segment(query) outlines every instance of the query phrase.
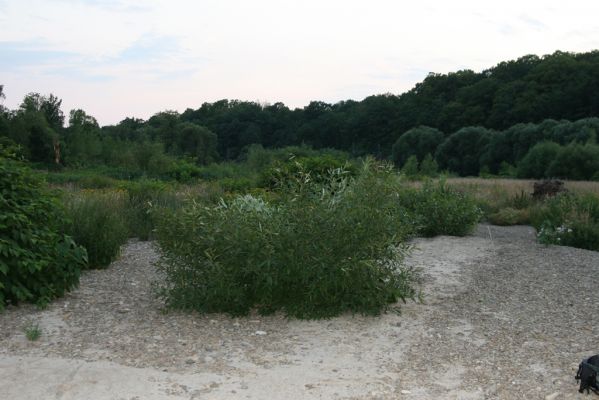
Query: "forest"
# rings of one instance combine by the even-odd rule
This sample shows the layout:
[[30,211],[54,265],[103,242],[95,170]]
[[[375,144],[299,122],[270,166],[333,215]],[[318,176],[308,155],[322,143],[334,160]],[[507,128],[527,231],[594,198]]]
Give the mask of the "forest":
[[[406,93],[373,95],[361,101],[347,100],[332,104],[314,100],[303,108],[290,109],[282,103],[260,104],[255,102],[225,99],[182,112],[160,111],[147,120],[129,117],[114,125],[100,126],[94,117],[80,109],[72,110],[66,116],[61,109],[62,100],[54,95],[28,94],[17,109],[10,110],[0,105],[0,142],[19,145],[26,159],[41,168],[58,169],[105,167],[120,179],[144,176],[167,179],[197,175],[198,168],[217,162],[244,161],[251,146],[269,149],[302,145],[317,149],[333,149],[342,151],[353,157],[372,155],[380,159],[392,159],[398,167],[403,167],[411,157],[410,164],[434,161],[438,169],[462,176],[497,175],[524,178],[554,177],[577,180],[599,180],[599,146],[597,142],[599,107],[599,51],[572,53],[559,51],[542,57],[531,55],[504,62],[481,72],[466,70],[445,74],[431,73]],[[0,86],[0,96],[5,97],[10,89]]]

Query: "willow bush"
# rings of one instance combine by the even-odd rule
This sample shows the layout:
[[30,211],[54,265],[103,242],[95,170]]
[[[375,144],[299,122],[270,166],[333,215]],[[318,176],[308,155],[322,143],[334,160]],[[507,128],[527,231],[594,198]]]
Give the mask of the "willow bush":
[[285,177],[285,182],[273,182],[275,186],[285,186],[276,202],[270,203],[251,195],[239,196],[215,206],[192,203],[179,210],[164,212],[158,225],[157,236],[162,255],[160,267],[165,277],[159,292],[169,307],[206,313],[225,312],[234,315],[246,315],[253,309],[264,314],[280,311],[293,318],[328,318],[347,311],[368,314],[378,314],[399,300],[415,298],[414,272],[400,264],[407,250],[404,240],[413,232],[409,214],[399,205],[397,193],[399,189],[397,178],[390,167],[366,162],[360,174],[354,178],[342,168],[327,171],[328,177],[323,183],[315,181],[301,171]]

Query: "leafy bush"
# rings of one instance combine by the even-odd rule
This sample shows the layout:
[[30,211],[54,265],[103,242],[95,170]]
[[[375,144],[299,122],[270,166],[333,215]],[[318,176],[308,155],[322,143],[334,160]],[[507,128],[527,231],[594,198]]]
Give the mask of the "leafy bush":
[[293,158],[283,163],[278,161],[270,168],[262,172],[259,181],[259,186],[267,188],[286,188],[286,182],[295,182],[301,176],[312,183],[319,184],[326,184],[331,177],[332,171],[339,170],[343,170],[346,175],[352,176],[356,174],[356,168],[346,160],[325,154],[320,156]]
[[108,266],[119,254],[121,245],[125,243],[128,237],[128,230],[124,210],[125,196],[122,191],[114,191],[104,192],[96,190],[92,191],[83,191],[71,194],[65,198],[66,209],[70,220],[66,229],[78,244],[84,246],[87,250],[89,264],[90,268],[99,268]]
[[40,179],[25,166],[12,158],[12,154],[0,148],[0,310],[6,303],[33,302],[44,305],[54,298],[60,296],[78,284],[81,268],[87,264],[86,250],[76,245],[72,238],[61,232],[64,216],[61,206],[55,197],[43,187]]
[[426,237],[430,237],[438,235],[449,235],[462,236],[470,233],[481,217],[482,213],[474,199],[453,189],[442,180],[435,183],[428,180],[421,189],[403,189],[400,193],[400,204],[413,214],[417,228],[417,233]]
[[206,312],[225,312],[235,315],[245,315],[254,307],[261,313],[270,313],[281,310],[291,317],[304,318],[327,318],[346,311],[376,314],[386,309],[390,303],[415,297],[413,271],[398,266],[406,247],[395,248],[410,232],[409,220],[398,205],[396,180],[390,168],[383,168],[367,163],[362,174],[354,180],[341,171],[331,171],[325,184],[314,183],[310,174],[298,174],[285,183],[289,189],[275,205],[250,195],[239,196],[216,207],[193,203],[181,210],[163,215],[158,231],[158,240],[162,251],[161,268],[167,278],[159,291],[169,307]]
[[418,161],[416,155],[411,155],[413,156],[408,157],[404,165],[402,166],[401,173],[408,178],[414,178],[418,176]]
[[240,178],[225,178],[218,181],[224,191],[228,192],[243,193],[248,191],[256,186],[255,181],[251,179],[242,177]]
[[148,240],[152,235],[156,222],[155,217],[156,213],[151,213],[151,209],[172,208],[178,207],[179,200],[172,187],[163,182],[145,179],[134,182],[130,182],[123,186],[127,194],[125,210],[130,237],[137,237],[141,240]]
[[528,224],[530,220],[529,209],[517,209],[515,208],[507,207],[487,216],[488,219],[492,224],[504,226],[515,225],[521,225]]
[[439,175],[438,166],[437,162],[434,159],[430,153],[426,154],[419,167],[419,171],[421,176],[430,177],[436,177]]
[[532,222],[538,232],[538,238],[541,243],[550,244],[556,244],[594,250],[599,250],[599,199],[592,195],[576,195],[569,193],[562,193],[545,201],[533,210],[531,217]]
[[201,177],[202,169],[196,165],[194,163],[184,159],[179,159],[171,164],[170,168],[167,173],[168,177],[182,183],[189,183],[194,181]]

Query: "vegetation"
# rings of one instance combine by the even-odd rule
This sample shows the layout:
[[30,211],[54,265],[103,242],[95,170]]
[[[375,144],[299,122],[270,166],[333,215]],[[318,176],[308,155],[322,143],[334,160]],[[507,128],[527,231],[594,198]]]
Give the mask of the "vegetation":
[[70,193],[65,196],[65,203],[69,220],[66,229],[68,233],[78,244],[84,246],[87,250],[89,268],[100,268],[107,267],[119,254],[121,245],[125,243],[128,237],[128,229],[125,210],[125,199],[122,191],[81,191]]
[[557,244],[599,251],[599,198],[589,195],[583,196],[564,193],[549,199],[533,211],[532,222],[537,229],[540,242],[547,244]]
[[33,324],[35,323],[31,322],[23,328],[23,330],[28,341],[35,341],[39,339],[41,337],[42,331],[38,324]]
[[474,227],[480,220],[482,213],[471,196],[458,192],[442,180],[436,183],[426,181],[421,189],[405,189],[398,192],[400,204],[413,216],[417,234],[426,237],[441,235],[463,236],[471,232]]
[[65,217],[62,206],[54,195],[44,188],[38,177],[26,166],[15,159],[15,153],[9,150],[0,148],[0,309],[7,303],[34,302],[43,306],[55,297],[59,297],[78,284],[80,269],[87,265],[87,255],[85,249],[75,244],[72,238],[64,234],[62,228]]
[[[103,126],[79,108],[64,116],[58,97],[29,93],[16,110],[0,109],[0,307],[28,300],[43,305],[76,285],[82,267],[102,268],[113,262],[126,238],[157,239],[163,251],[162,268],[166,277],[160,293],[171,307],[241,315],[255,308],[264,314],[280,310],[288,315],[303,318],[325,318],[345,311],[377,314],[395,301],[414,297],[414,272],[400,267],[408,236],[466,235],[482,217],[495,224],[532,224],[538,229],[540,242],[599,249],[598,210],[599,189],[589,183],[566,182],[571,193],[543,200],[531,199],[529,181],[446,178],[454,175],[467,176],[599,180],[599,121],[597,117],[599,52],[578,54],[558,52],[542,57],[526,56],[478,73],[466,70],[448,74],[432,74],[410,91],[398,96],[389,94],[331,104],[315,101],[301,109],[291,110],[281,103],[270,105],[226,99],[181,112],[161,111],[146,121],[130,117],[113,126]],[[393,172],[390,167],[362,156],[393,160],[400,173]],[[64,191],[61,197],[47,186]]]
[[[315,101],[303,108],[292,110],[281,103],[269,105],[233,100],[221,100],[179,113],[171,111],[159,112],[147,120],[127,118],[116,125],[100,127],[95,119],[80,109],[72,110],[66,119],[61,110],[61,100],[52,95],[28,94],[16,111],[0,107],[0,138],[10,140],[22,146],[28,159],[38,165],[53,169],[108,168],[113,179],[137,179],[141,177],[171,180],[187,183],[200,179],[210,179],[210,172],[204,168],[218,161],[246,161],[255,168],[262,162],[271,163],[260,150],[305,145],[318,149],[332,148],[349,153],[353,157],[371,154],[379,158],[392,159],[399,168],[413,155],[420,164],[429,153],[441,169],[463,176],[489,175],[514,176],[525,178],[556,177],[567,179],[599,179],[596,175],[599,85],[594,72],[599,64],[599,51],[578,54],[559,52],[541,57],[530,55],[504,62],[479,73],[467,70],[446,74],[431,74],[411,90],[400,95],[375,95],[358,102],[350,100],[332,104]],[[230,188],[244,189],[253,184],[252,178],[241,173],[231,177]],[[549,141],[560,146],[557,156],[563,161],[544,168],[550,154],[557,151],[556,145],[548,145],[526,156],[536,145]]]
[[397,179],[388,167],[366,163],[361,174],[354,179],[340,170],[331,171],[327,182],[313,182],[306,173],[300,172],[282,185],[289,188],[277,203],[269,203],[251,195],[239,196],[215,206],[194,203],[177,212],[167,214],[160,225],[158,238],[163,254],[161,266],[167,278],[161,292],[170,307],[208,312],[225,312],[235,315],[244,315],[254,308],[263,314],[281,310],[289,316],[301,318],[327,318],[346,311],[377,314],[399,299],[406,299],[415,297],[412,271],[398,266],[404,251],[395,247],[411,233],[411,224],[396,199]]

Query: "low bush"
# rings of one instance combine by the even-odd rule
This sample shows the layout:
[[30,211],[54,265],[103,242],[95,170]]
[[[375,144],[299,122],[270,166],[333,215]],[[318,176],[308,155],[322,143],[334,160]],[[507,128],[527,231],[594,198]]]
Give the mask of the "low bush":
[[522,225],[529,224],[530,220],[530,215],[528,209],[518,209],[510,207],[506,207],[498,211],[487,216],[488,221],[493,224],[503,226],[518,225]]
[[124,210],[126,198],[124,191],[109,191],[88,190],[75,192],[65,196],[65,204],[70,221],[67,225],[66,230],[78,244],[83,246],[87,249],[89,265],[92,268],[102,268],[108,266],[119,254],[121,245],[125,243],[128,237],[128,229]]
[[339,158],[332,155],[325,154],[320,156],[292,158],[284,162],[275,162],[273,166],[263,171],[260,176],[258,186],[266,188],[277,189],[286,189],[286,182],[296,182],[299,177],[315,184],[327,184],[327,181],[333,176],[331,172],[337,170],[343,170],[345,175],[350,176],[355,176],[357,169],[345,159]]
[[87,260],[85,249],[76,245],[72,238],[61,232],[65,217],[61,205],[53,194],[43,187],[42,180],[26,166],[13,158],[14,154],[0,147],[0,310],[6,303],[15,304],[22,302],[35,302],[42,307],[54,298],[60,296],[78,284],[81,267],[85,267]]
[[377,315],[399,299],[406,300],[415,296],[413,271],[401,267],[400,262],[406,250],[405,246],[396,247],[411,233],[410,219],[397,201],[397,180],[390,167],[377,166],[367,162],[360,176],[354,179],[339,171],[332,171],[324,184],[313,181],[310,174],[298,174],[286,181],[287,191],[280,193],[281,198],[274,205],[252,195],[238,196],[215,207],[193,202],[180,210],[163,214],[158,229],[158,240],[162,253],[160,267],[166,278],[159,292],[170,307],[207,313],[224,312],[234,315],[244,315],[255,309],[264,314],[280,310],[290,317],[305,318],[328,318],[346,311]]
[[563,193],[546,200],[533,209],[531,216],[532,222],[538,232],[539,242],[546,244],[556,244],[594,250],[599,250],[599,199],[592,195],[575,195],[571,193]]
[[417,229],[417,234],[427,237],[439,235],[447,235],[462,236],[471,232],[482,216],[482,212],[473,198],[454,189],[447,185],[442,179],[436,182],[426,181],[421,189],[403,189],[400,193],[399,203],[413,216]]

